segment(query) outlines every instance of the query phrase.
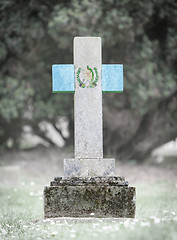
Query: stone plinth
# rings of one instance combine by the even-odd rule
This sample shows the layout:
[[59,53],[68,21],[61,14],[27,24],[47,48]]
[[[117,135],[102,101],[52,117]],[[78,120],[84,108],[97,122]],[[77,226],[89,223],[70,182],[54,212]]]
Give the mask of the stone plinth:
[[122,177],[102,177],[80,178],[62,178],[58,177],[51,182],[51,186],[46,186],[44,190],[44,213],[45,217],[101,217],[106,218],[110,217],[121,218],[133,218],[135,215],[135,187],[128,187],[128,182]]
[[64,175],[66,178],[79,177],[89,177],[100,176],[98,175],[105,177],[110,176],[114,176],[115,174],[115,159],[76,159],[72,158],[74,159],[64,159]]

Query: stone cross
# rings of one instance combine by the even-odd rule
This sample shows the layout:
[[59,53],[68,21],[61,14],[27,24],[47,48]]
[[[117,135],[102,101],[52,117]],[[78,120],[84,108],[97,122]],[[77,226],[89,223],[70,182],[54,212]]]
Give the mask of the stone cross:
[[86,217],[131,218],[135,216],[135,211],[136,207],[135,198],[136,192],[134,187],[129,187],[127,182],[124,177],[116,176],[114,172],[115,166],[115,159],[103,159],[103,144],[102,121],[102,92],[123,92],[123,65],[102,65],[101,60],[101,39],[97,37],[76,37],[74,40],[74,65],[53,65],[52,69],[53,81],[53,92],[75,92],[74,107],[74,111],[75,119],[74,123],[75,133],[75,159],[64,159],[64,177],[55,177],[50,186],[46,186],[44,190],[44,213],[45,217]]
[[114,176],[115,163],[115,159],[103,159],[103,138],[102,115],[102,92],[123,92],[123,65],[115,64],[102,64],[101,41],[101,37],[74,37],[74,64],[68,64],[54,65],[52,66],[53,92],[74,92],[74,119],[75,141],[75,159],[64,159],[64,177],[68,178],[73,177],[83,177],[102,176],[100,177]]

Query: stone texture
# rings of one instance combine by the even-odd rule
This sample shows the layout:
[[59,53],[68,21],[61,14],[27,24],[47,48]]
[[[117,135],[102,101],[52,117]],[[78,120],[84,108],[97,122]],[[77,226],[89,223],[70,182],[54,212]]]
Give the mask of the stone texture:
[[[128,187],[128,182],[122,177],[114,177],[115,159],[103,159],[103,144],[102,121],[102,91],[123,91],[123,69],[122,65],[110,65],[103,66],[103,74],[105,75],[102,86],[101,78],[102,71],[101,54],[101,38],[95,37],[75,37],[74,43],[75,93],[74,109],[75,125],[75,159],[64,159],[64,177],[57,177],[52,181],[50,186],[46,186],[44,190],[44,213],[45,217],[75,217],[131,218],[135,217],[135,187]],[[57,86],[57,91],[60,91],[60,87],[65,90],[73,89],[73,85],[69,87],[70,81],[67,73],[65,77],[64,67],[54,67],[54,77],[56,72],[60,78],[63,75],[62,79],[67,78],[67,83],[62,83]],[[52,79],[58,82],[58,77]],[[117,83],[117,77],[119,77],[119,81]],[[71,66],[71,72],[73,73]]]
[[[88,159],[95,158],[103,158],[103,145],[102,122],[102,98],[101,75],[101,38],[97,37],[74,37],[74,55],[75,77],[75,98],[74,105],[75,127],[75,158],[83,159],[84,158]],[[77,71],[80,67],[83,71],[87,70],[87,66],[93,69],[96,67],[98,71],[99,79],[95,88],[81,88],[77,80]]]
[[64,159],[64,175],[66,178],[71,177],[81,177],[105,176],[103,177],[110,176],[114,176],[115,174],[115,159]]
[[79,177],[66,178],[64,177],[56,177],[55,176],[54,181],[53,180],[50,184],[50,186],[86,186],[90,185],[95,186],[128,186],[128,182],[127,181],[126,182],[124,177],[117,177],[113,176],[115,177],[85,177],[87,178]]
[[[54,181],[56,183],[58,180],[58,186],[46,186],[44,190],[44,211],[45,217],[101,217],[132,218],[135,216],[135,188],[124,185],[117,185],[120,184],[128,184],[119,177],[118,179],[113,178],[107,179],[102,178],[92,179],[92,183],[88,183],[88,184],[84,182],[84,186],[77,184],[71,186],[71,181],[79,180],[79,178],[70,180],[66,180],[59,178]],[[89,179],[82,180],[81,178],[80,183],[83,183],[83,181],[89,181]],[[109,182],[111,185],[104,185]]]

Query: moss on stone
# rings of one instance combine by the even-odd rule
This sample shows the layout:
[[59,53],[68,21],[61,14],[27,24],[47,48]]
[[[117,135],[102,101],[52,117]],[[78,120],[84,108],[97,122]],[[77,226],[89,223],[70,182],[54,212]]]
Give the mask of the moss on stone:
[[135,188],[126,186],[106,186],[99,184],[93,186],[89,185],[83,186],[55,186],[45,187],[44,194],[44,209],[45,217],[91,217],[90,213],[94,213],[93,217],[122,217],[131,218],[135,216]]

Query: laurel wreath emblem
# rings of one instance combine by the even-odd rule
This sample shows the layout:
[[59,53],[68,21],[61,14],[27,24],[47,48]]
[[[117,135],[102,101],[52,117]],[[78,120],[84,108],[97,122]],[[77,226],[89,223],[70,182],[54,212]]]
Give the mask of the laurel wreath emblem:
[[[82,71],[81,67],[80,69],[79,67],[76,74],[77,82],[78,82],[80,87],[83,88],[95,88],[97,85],[97,83],[99,79],[98,71],[96,67],[93,68],[93,70],[88,66],[87,65],[87,69],[89,72],[91,77],[88,79],[87,79],[83,77],[82,81],[80,78],[80,75]],[[89,84],[88,82],[89,80]]]

